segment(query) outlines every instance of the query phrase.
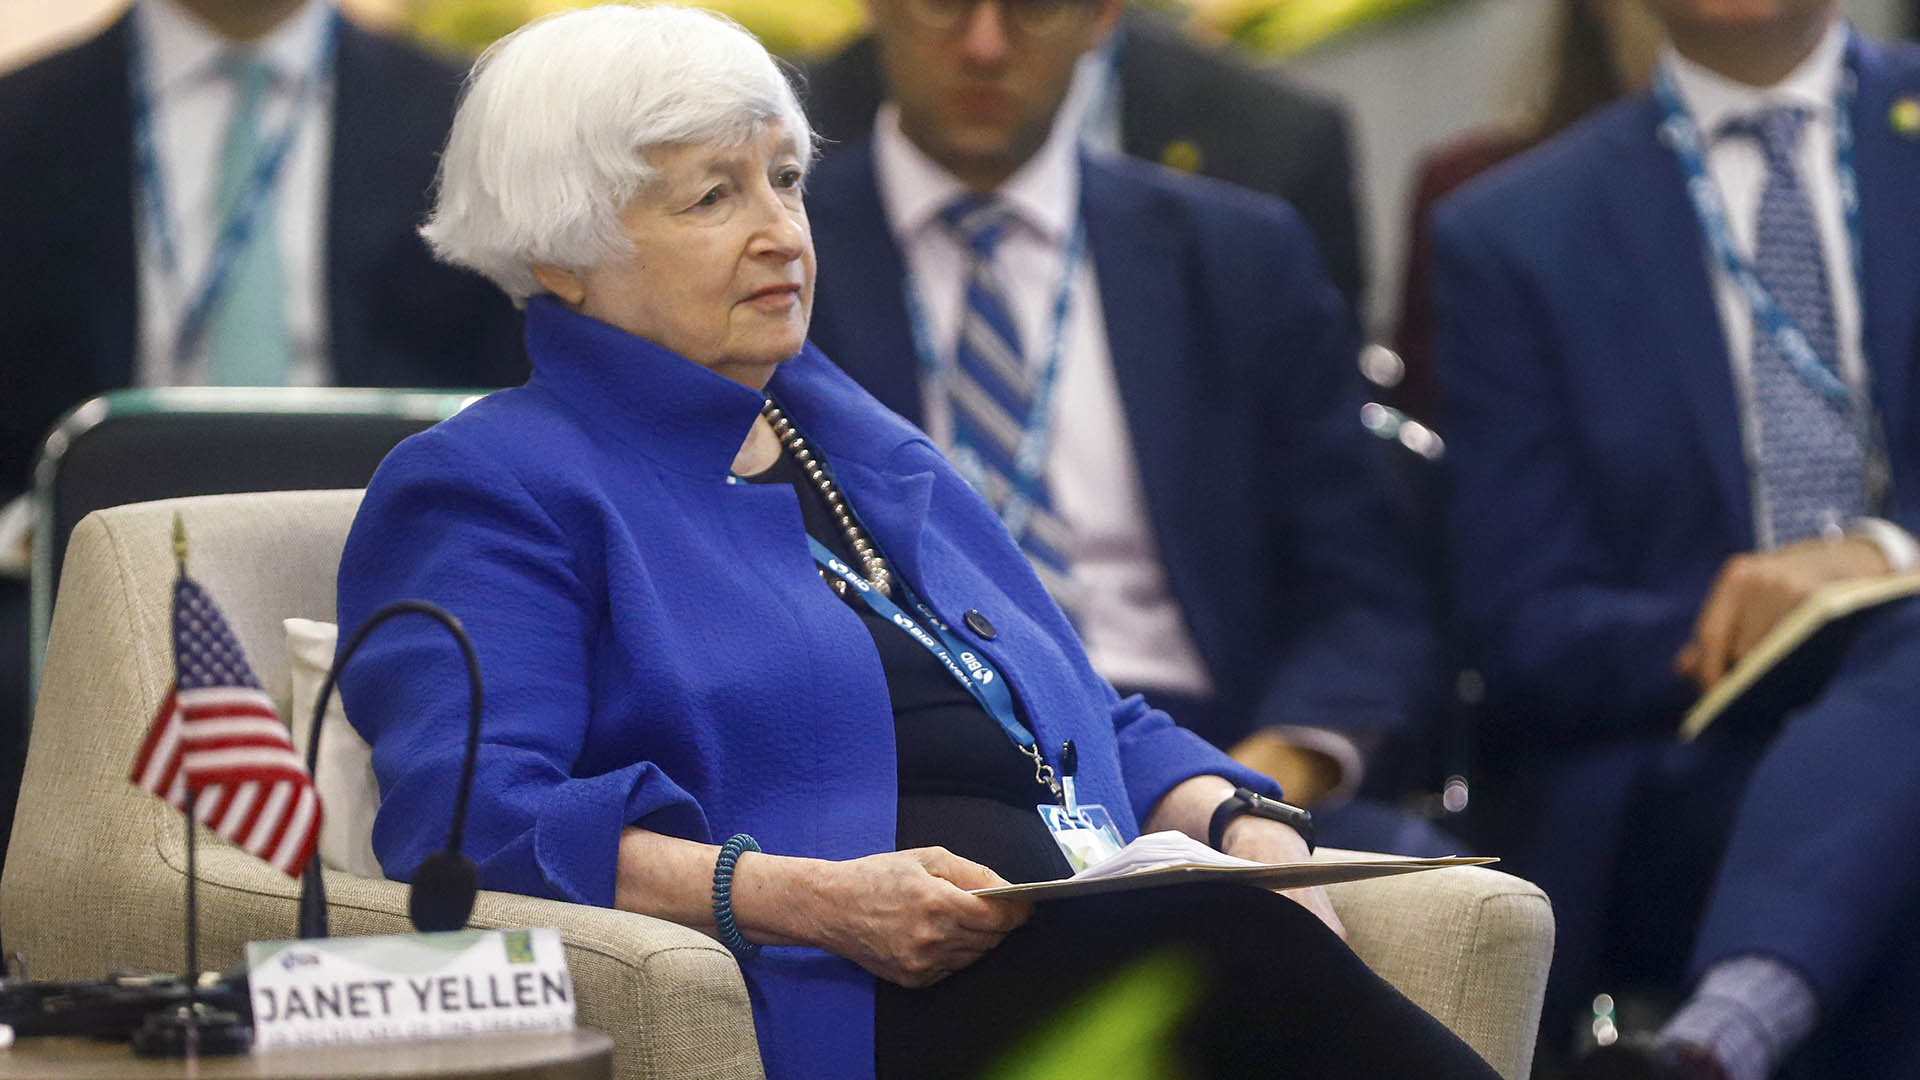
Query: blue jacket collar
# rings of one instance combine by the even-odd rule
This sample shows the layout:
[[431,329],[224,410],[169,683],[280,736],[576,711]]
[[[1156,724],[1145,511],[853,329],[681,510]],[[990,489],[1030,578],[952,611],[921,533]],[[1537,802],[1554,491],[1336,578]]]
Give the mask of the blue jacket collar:
[[726,475],[764,400],[761,394],[659,345],[572,310],[544,295],[528,300],[525,337],[534,372],[529,384],[546,390],[588,420],[590,428],[671,470],[716,480]]
[[[592,430],[672,470],[714,480],[726,475],[766,397],[664,347],[574,311],[544,295],[528,300],[525,338],[535,374],[529,384],[550,393],[588,421]],[[810,441],[830,449],[837,464],[855,464],[885,475],[891,483],[927,471],[925,460],[892,460],[903,445],[918,444],[936,458],[938,453],[920,430],[883,408],[848,409],[846,398],[868,396],[810,343],[777,369],[766,391],[783,405]]]

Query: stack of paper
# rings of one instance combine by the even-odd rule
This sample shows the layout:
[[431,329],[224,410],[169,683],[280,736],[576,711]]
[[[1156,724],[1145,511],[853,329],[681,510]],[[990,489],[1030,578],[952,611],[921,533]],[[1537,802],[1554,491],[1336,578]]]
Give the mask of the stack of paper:
[[1185,865],[1203,867],[1237,867],[1258,866],[1262,864],[1224,854],[1181,832],[1169,830],[1142,835],[1105,860],[1077,873],[1067,881],[1093,881],[1152,870]]
[[1142,835],[1108,858],[1067,879],[971,890],[977,896],[1017,896],[1030,900],[1054,899],[1188,882],[1218,881],[1233,882],[1269,889],[1292,889],[1455,866],[1484,865],[1498,860],[1484,857],[1411,858],[1383,855],[1343,860],[1321,860],[1272,864],[1258,863],[1223,854],[1179,832],[1168,831]]

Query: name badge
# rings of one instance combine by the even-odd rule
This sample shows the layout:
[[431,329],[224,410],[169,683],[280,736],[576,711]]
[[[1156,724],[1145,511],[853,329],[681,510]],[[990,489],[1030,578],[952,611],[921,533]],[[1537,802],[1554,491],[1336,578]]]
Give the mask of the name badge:
[[1123,846],[1118,829],[1103,806],[1096,804],[1079,804],[1073,810],[1061,805],[1040,804],[1036,808],[1074,872],[1078,873],[1119,852]]
[[429,1038],[497,1032],[563,1031],[574,1028],[575,1002],[563,946],[556,929],[476,931],[249,943],[247,952],[255,1047],[266,1048]]

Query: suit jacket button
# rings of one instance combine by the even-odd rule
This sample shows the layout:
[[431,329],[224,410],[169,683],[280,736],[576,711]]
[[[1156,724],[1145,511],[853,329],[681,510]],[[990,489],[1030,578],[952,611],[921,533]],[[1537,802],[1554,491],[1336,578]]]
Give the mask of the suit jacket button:
[[969,609],[964,616],[964,622],[976,635],[986,640],[993,640],[997,633],[992,623],[976,609]]

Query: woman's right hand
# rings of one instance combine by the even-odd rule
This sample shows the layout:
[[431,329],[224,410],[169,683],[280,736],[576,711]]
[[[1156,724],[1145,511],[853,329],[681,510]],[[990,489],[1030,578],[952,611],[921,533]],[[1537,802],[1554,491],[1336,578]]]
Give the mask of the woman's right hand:
[[959,857],[937,846],[829,863],[808,904],[813,930],[808,943],[848,958],[876,976],[909,988],[925,987],[973,963],[1029,917],[1032,905],[1021,901],[971,896],[967,890],[1008,884],[989,868]]
[[[967,890],[1008,884],[992,870],[935,847],[837,861],[748,851],[739,855],[732,880],[731,901],[736,926],[749,942],[777,946],[812,946],[846,957],[877,976],[907,987],[924,987],[974,962],[1028,918],[1032,905],[1021,901],[971,896]],[[630,826],[621,836],[614,906],[715,934],[710,887],[718,848]]]

